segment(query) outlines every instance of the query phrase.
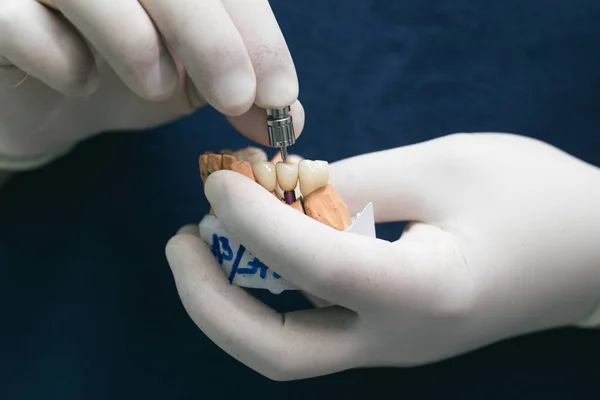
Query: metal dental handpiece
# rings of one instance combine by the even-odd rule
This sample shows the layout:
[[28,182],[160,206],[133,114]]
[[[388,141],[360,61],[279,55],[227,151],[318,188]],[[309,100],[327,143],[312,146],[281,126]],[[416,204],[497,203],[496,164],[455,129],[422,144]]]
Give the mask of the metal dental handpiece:
[[292,145],[295,143],[296,139],[294,131],[292,118],[290,114],[290,105],[282,108],[268,109],[266,110],[268,116],[267,121],[269,140],[269,145],[280,149],[282,160],[285,164],[287,157],[287,147]]
[[[292,118],[290,114],[290,106],[285,106],[287,107],[272,109],[267,109],[267,122],[269,138],[269,145],[280,149],[282,161],[285,164],[287,160],[287,147],[292,145],[295,143],[296,139],[294,131]],[[295,192],[293,191],[284,191],[284,199],[287,204],[291,204],[296,201]]]

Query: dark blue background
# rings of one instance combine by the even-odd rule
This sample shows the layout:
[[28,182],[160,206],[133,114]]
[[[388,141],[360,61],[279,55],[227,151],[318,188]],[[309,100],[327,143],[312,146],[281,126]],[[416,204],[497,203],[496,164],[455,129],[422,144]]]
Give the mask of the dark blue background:
[[[195,116],[144,134],[107,134],[83,144],[74,153],[42,170],[19,175],[0,194],[0,399],[92,399],[123,398],[168,399],[232,398],[248,391],[251,398],[271,398],[276,390],[291,398],[330,398],[335,393],[346,398],[444,398],[527,399],[541,395],[546,399],[578,398],[578,394],[597,395],[600,372],[600,334],[588,331],[561,330],[508,341],[446,362],[418,369],[353,371],[302,382],[272,383],[232,359],[207,340],[186,315],[177,296],[164,253],[164,244],[180,225],[197,221],[208,210],[197,172],[197,155],[205,150],[244,147],[248,143],[212,110],[204,109]],[[304,134],[293,150],[307,157],[334,161],[351,155],[412,143],[458,131],[507,131],[541,138],[589,162],[600,165],[600,3],[596,1],[385,1],[277,1],[271,1],[295,58],[307,120]],[[275,303],[280,310],[304,305],[296,295],[283,295]],[[399,235],[398,225],[379,226],[379,235],[390,240]]]

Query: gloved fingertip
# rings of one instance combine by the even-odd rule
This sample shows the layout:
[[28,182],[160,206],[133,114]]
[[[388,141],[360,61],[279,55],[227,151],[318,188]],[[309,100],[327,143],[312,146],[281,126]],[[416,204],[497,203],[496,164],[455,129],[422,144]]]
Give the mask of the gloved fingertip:
[[296,100],[291,106],[291,114],[293,119],[294,131],[296,138],[300,136],[303,130],[305,122],[305,111],[300,101]]
[[180,244],[181,239],[179,236],[175,236],[170,239],[165,248],[165,254],[169,265],[172,270],[178,268],[181,264],[181,242]]
[[210,174],[205,183],[205,195],[210,204],[214,206],[228,198],[233,190],[233,187],[237,185],[231,183],[231,180],[234,180],[239,177],[246,179],[249,179],[235,172],[227,170],[220,170]]
[[172,270],[187,268],[189,265],[189,260],[193,258],[197,251],[198,246],[203,244],[199,236],[194,234],[189,234],[192,230],[189,225],[179,230],[180,231],[168,241],[165,247],[165,254],[168,262]]
[[[269,145],[267,125],[267,116],[266,109],[254,105],[245,113],[238,116],[228,116],[227,118],[235,129],[248,138],[262,145]],[[300,101],[296,100],[290,107],[293,121],[294,131],[296,138],[300,136],[303,130],[305,118],[305,114],[304,109]]]
[[[125,85],[143,99],[154,102],[164,101],[170,98],[177,90],[179,83],[179,73],[175,62],[168,51],[161,45],[159,48],[159,54],[158,58],[148,61],[141,56],[132,56],[127,60],[128,66],[117,69],[113,67],[118,74]],[[119,59],[113,59],[113,64],[119,65],[123,62]]]
[[186,235],[191,235],[199,237],[199,229],[198,225],[194,224],[189,224],[182,227],[177,231],[177,235],[188,234]]
[[257,93],[255,102],[257,106],[264,109],[271,108],[277,108],[295,103],[298,97],[299,90],[298,85],[298,81],[296,75],[283,70],[273,74],[271,74],[260,82],[257,88]]
[[213,82],[211,91],[213,95],[214,107],[220,112],[228,116],[239,116],[247,112],[252,106],[254,102],[256,94],[256,80],[253,69],[249,71],[244,68],[240,68],[227,74]]
[[99,69],[92,57],[85,60],[88,65],[84,67],[80,67],[77,73],[66,72],[57,76],[61,77],[57,81],[56,76],[46,76],[44,71],[35,71],[34,76],[45,77],[44,82],[48,85],[66,96],[74,98],[87,98],[94,94],[100,86],[101,80],[101,75]]

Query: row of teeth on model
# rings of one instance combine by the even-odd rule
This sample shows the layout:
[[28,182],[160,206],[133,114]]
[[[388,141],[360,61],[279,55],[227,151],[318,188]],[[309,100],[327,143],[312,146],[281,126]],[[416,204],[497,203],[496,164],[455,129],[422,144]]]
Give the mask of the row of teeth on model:
[[[326,186],[329,180],[329,164],[325,161],[301,160],[297,163],[291,162],[283,163],[278,155],[271,161],[267,161],[267,154],[260,149],[251,147],[235,153],[224,152],[220,154],[212,153],[206,153],[201,156],[200,167],[202,171],[202,164],[206,164],[206,171],[202,181],[205,181],[209,174],[221,169],[229,169],[243,174],[254,179],[262,186],[269,191],[276,192],[277,188],[284,192],[294,191],[299,187],[300,193],[305,197],[317,189]],[[249,175],[252,170],[252,176]]]
[[352,221],[345,204],[329,183],[329,164],[325,161],[304,160],[294,156],[290,156],[287,163],[283,163],[279,154],[270,161],[263,150],[251,147],[235,152],[224,150],[220,154],[208,152],[200,156],[199,160],[201,177],[204,184],[210,174],[221,169],[227,169],[240,173],[255,181],[268,191],[300,212],[340,230],[345,230],[351,225]]

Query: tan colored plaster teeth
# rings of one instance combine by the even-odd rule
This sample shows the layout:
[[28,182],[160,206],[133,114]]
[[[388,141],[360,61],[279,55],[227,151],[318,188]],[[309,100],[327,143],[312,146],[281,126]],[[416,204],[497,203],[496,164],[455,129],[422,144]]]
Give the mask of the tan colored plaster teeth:
[[306,215],[318,221],[341,231],[348,229],[352,224],[352,220],[347,205],[331,185],[327,184],[326,186],[316,189],[303,199],[304,208]]
[[224,154],[222,157],[222,168],[225,169],[230,170],[233,163],[237,161],[237,159],[236,157],[232,155]]
[[208,173],[208,155],[209,154],[205,153],[199,157],[199,162],[200,174],[202,181],[203,185],[204,185],[209,174]]
[[240,160],[242,161],[237,161],[231,164],[231,165],[230,169],[243,175],[254,181],[256,180],[253,171],[252,165],[247,161],[246,161]]
[[211,153],[209,154],[208,155],[208,173],[210,176],[210,174],[222,169],[222,154]]

